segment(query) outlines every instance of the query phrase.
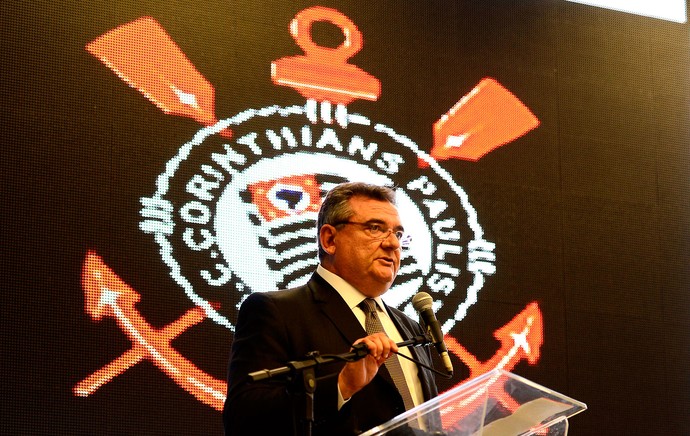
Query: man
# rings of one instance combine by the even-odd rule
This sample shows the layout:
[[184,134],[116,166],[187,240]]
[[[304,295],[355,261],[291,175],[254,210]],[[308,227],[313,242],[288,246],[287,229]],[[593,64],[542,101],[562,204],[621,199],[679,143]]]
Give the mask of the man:
[[[395,192],[388,188],[360,183],[344,183],[331,190],[324,200],[318,217],[319,267],[305,286],[269,293],[253,293],[243,303],[238,316],[228,375],[228,395],[223,413],[226,434],[234,436],[253,434],[287,435],[302,432],[300,408],[303,397],[295,396],[283,377],[257,382],[247,381],[247,373],[285,366],[287,362],[304,360],[308,352],[317,351],[321,354],[344,354],[354,344],[365,343],[369,353],[363,359],[348,363],[331,363],[317,368],[318,385],[314,397],[314,435],[348,435],[360,433],[391,419],[408,409],[438,395],[432,373],[393,353],[400,351],[431,366],[431,358],[427,349],[398,348],[395,343],[423,334],[421,326],[396,309],[386,306],[380,298],[391,286],[400,267],[401,245],[404,231],[395,203]],[[367,332],[368,318],[376,313],[385,332]],[[390,375],[397,372],[398,388]],[[374,306],[363,306],[365,299]],[[400,361],[395,370],[393,359]]]

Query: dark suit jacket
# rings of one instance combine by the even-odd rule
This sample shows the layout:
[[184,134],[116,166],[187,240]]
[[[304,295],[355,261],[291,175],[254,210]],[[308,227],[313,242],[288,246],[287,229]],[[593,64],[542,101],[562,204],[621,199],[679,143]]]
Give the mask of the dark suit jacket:
[[[367,334],[342,298],[325,280],[315,273],[306,285],[292,289],[268,293],[252,293],[242,305],[239,314],[232,349],[228,375],[228,394],[223,413],[226,435],[238,436],[253,434],[290,435],[293,431],[293,415],[299,412],[303,399],[293,396],[285,377],[250,383],[246,380],[248,373],[264,369],[272,369],[285,366],[287,362],[303,360],[308,352],[317,351],[321,354],[339,354],[348,352],[352,343]],[[318,383],[315,395],[315,416],[314,435],[350,435],[360,433],[391,419],[404,411],[403,401],[385,367],[381,366],[375,379],[355,395],[338,412],[337,407],[337,375],[342,368],[343,363],[332,363],[317,368]],[[404,340],[424,333],[420,325],[395,308],[387,307],[388,311]],[[425,400],[438,395],[432,372],[420,367],[419,374]],[[428,348],[411,348],[413,357],[431,366],[431,359]],[[296,427],[298,435],[302,431],[299,422]]]

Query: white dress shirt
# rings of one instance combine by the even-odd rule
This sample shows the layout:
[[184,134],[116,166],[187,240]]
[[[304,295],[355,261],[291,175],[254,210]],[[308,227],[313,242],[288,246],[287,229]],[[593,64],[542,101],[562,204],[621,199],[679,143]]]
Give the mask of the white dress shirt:
[[[317,268],[317,273],[333,287],[340,295],[344,300],[365,330],[366,331],[365,323],[366,313],[358,306],[367,297],[339,276],[318,265]],[[424,402],[423,391],[418,375],[418,369],[416,363],[396,355],[394,355],[388,358],[397,358],[400,363],[410,392],[415,406]],[[378,307],[377,313],[387,336],[397,343],[402,342],[403,339],[386,310],[381,309],[385,307],[381,297],[375,297]],[[412,357],[411,353],[408,347],[401,347],[397,352],[408,357]],[[338,407],[340,408],[347,400],[343,399],[339,389],[338,390]]]

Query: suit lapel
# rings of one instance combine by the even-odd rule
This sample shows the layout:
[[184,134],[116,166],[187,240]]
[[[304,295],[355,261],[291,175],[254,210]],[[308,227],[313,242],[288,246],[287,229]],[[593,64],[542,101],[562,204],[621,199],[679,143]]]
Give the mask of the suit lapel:
[[[403,339],[404,340],[410,339],[416,336],[406,325],[394,311],[390,310],[386,307],[387,312],[400,332]],[[423,369],[423,368],[417,364],[418,374],[423,390],[425,400],[429,400],[433,394],[429,390],[430,383],[435,383],[433,380],[429,380],[429,372]],[[433,364],[428,359],[426,354],[421,347],[409,347],[411,355],[415,360],[426,363],[428,365]]]
[[400,333],[403,340],[407,340],[412,338],[415,336],[413,332],[409,330],[405,324],[396,313],[389,309],[386,304],[386,311]]
[[330,319],[335,328],[339,331],[347,345],[351,345],[356,339],[366,336],[366,333],[352,311],[335,289],[315,272],[308,284],[313,297],[321,311]]
[[[387,312],[400,333],[403,340],[407,340],[412,338],[416,336],[401,320],[397,314],[390,310],[386,307]],[[413,358],[420,361],[420,352],[418,347],[410,347],[409,349]],[[421,376],[421,370],[420,372],[420,378]]]
[[[308,284],[313,296],[314,300],[318,303],[321,310],[331,321],[335,327],[341,334],[348,345],[351,345],[354,341],[367,335],[366,332],[359,322],[350,308],[335,289],[315,272]],[[394,382],[384,364],[378,369],[378,374],[395,389]],[[400,324],[396,319],[396,325]]]

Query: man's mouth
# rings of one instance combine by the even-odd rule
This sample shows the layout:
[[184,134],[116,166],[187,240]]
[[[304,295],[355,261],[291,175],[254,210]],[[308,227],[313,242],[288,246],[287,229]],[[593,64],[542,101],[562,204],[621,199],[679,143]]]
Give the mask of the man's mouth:
[[384,263],[388,263],[392,265],[396,262],[391,258],[385,257],[381,257],[377,259],[384,262]]

